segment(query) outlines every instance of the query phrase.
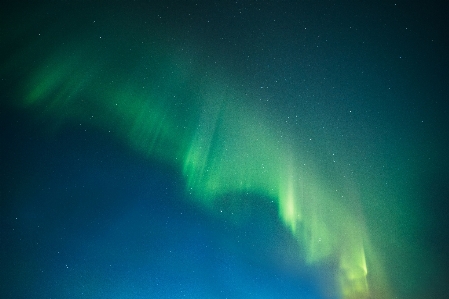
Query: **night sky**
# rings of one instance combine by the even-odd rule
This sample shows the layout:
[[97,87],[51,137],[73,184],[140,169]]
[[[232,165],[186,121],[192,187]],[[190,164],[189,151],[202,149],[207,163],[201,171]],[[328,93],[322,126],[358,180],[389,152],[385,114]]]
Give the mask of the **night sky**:
[[3,5],[0,14],[0,298],[280,298],[331,299],[449,298],[449,103],[449,66],[448,5],[441,1],[174,1],[46,1],[29,4],[17,0]]

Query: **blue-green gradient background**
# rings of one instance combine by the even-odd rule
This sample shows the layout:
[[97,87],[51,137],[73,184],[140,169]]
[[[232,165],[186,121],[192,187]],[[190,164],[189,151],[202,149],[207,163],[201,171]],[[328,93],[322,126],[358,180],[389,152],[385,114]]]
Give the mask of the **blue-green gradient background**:
[[419,3],[388,1],[365,3],[346,1],[106,1],[46,1],[30,5],[20,1],[5,4],[0,15],[0,187],[0,297],[7,298],[449,298],[449,238],[448,113],[448,68],[447,5],[435,1]]

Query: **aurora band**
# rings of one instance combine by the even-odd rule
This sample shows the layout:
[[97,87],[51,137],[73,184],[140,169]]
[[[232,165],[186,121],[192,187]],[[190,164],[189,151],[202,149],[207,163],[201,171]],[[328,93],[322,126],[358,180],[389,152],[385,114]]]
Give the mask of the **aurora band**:
[[[186,192],[190,192],[198,205],[213,214],[217,212],[217,199],[230,194],[250,193],[263,195],[260,200],[272,199],[277,205],[279,216],[285,227],[297,241],[301,249],[297,256],[311,265],[333,260],[336,265],[334,273],[339,296],[346,298],[388,297],[386,281],[378,255],[369,238],[358,203],[357,192],[348,188],[338,192],[330,187],[314,165],[313,157],[297,151],[297,142],[278,137],[274,119],[253,107],[250,100],[228,76],[200,62],[193,62],[177,52],[176,47],[162,45],[158,47],[143,45],[134,49],[131,57],[128,49],[118,47],[111,41],[106,52],[98,51],[99,43],[86,35],[73,40],[68,40],[42,54],[35,53],[32,49],[46,47],[41,41],[35,40],[11,56],[7,65],[0,69],[1,74],[14,72],[21,78],[15,90],[16,106],[32,112],[37,118],[44,118],[57,129],[67,124],[78,124],[87,128],[96,128],[116,137],[131,148],[152,159],[157,159],[176,167],[182,172],[186,182]],[[30,71],[19,71],[31,65]],[[238,203],[230,207],[238,210]]]

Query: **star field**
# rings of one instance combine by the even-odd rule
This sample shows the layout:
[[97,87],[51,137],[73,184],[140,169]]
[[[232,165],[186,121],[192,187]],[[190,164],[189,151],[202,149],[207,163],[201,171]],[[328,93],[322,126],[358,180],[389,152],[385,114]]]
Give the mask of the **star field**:
[[0,87],[2,94],[0,105],[1,125],[0,277],[2,298],[345,298],[444,298],[449,294],[445,282],[449,276],[447,236],[448,189],[447,128],[447,38],[443,32],[446,8],[438,2],[421,5],[386,1],[370,3],[287,1],[174,1],[52,2],[33,4],[9,3],[7,12],[1,12]]

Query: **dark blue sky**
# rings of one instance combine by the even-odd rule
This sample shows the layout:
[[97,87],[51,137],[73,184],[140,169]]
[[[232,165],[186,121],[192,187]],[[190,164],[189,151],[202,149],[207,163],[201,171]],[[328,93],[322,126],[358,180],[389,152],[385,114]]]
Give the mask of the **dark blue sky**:
[[[276,212],[273,206],[269,212],[270,218],[259,216],[254,207],[243,212],[245,217],[237,225],[212,219],[188,202],[183,194],[183,178],[175,171],[158,162],[140,157],[99,132],[80,134],[79,128],[68,128],[53,139],[28,124],[28,120],[21,115],[11,114],[4,118],[14,134],[2,135],[2,157],[9,174],[3,173],[2,196],[2,246],[1,263],[6,271],[2,271],[2,295],[8,298],[50,298],[62,296],[66,298],[255,298],[295,298],[299,295],[309,298],[321,298],[311,275],[302,277],[292,271],[286,271],[270,257],[270,243],[285,239],[294,247],[294,243],[276,220]],[[17,187],[25,176],[27,188]],[[265,219],[274,219],[268,224]]]

